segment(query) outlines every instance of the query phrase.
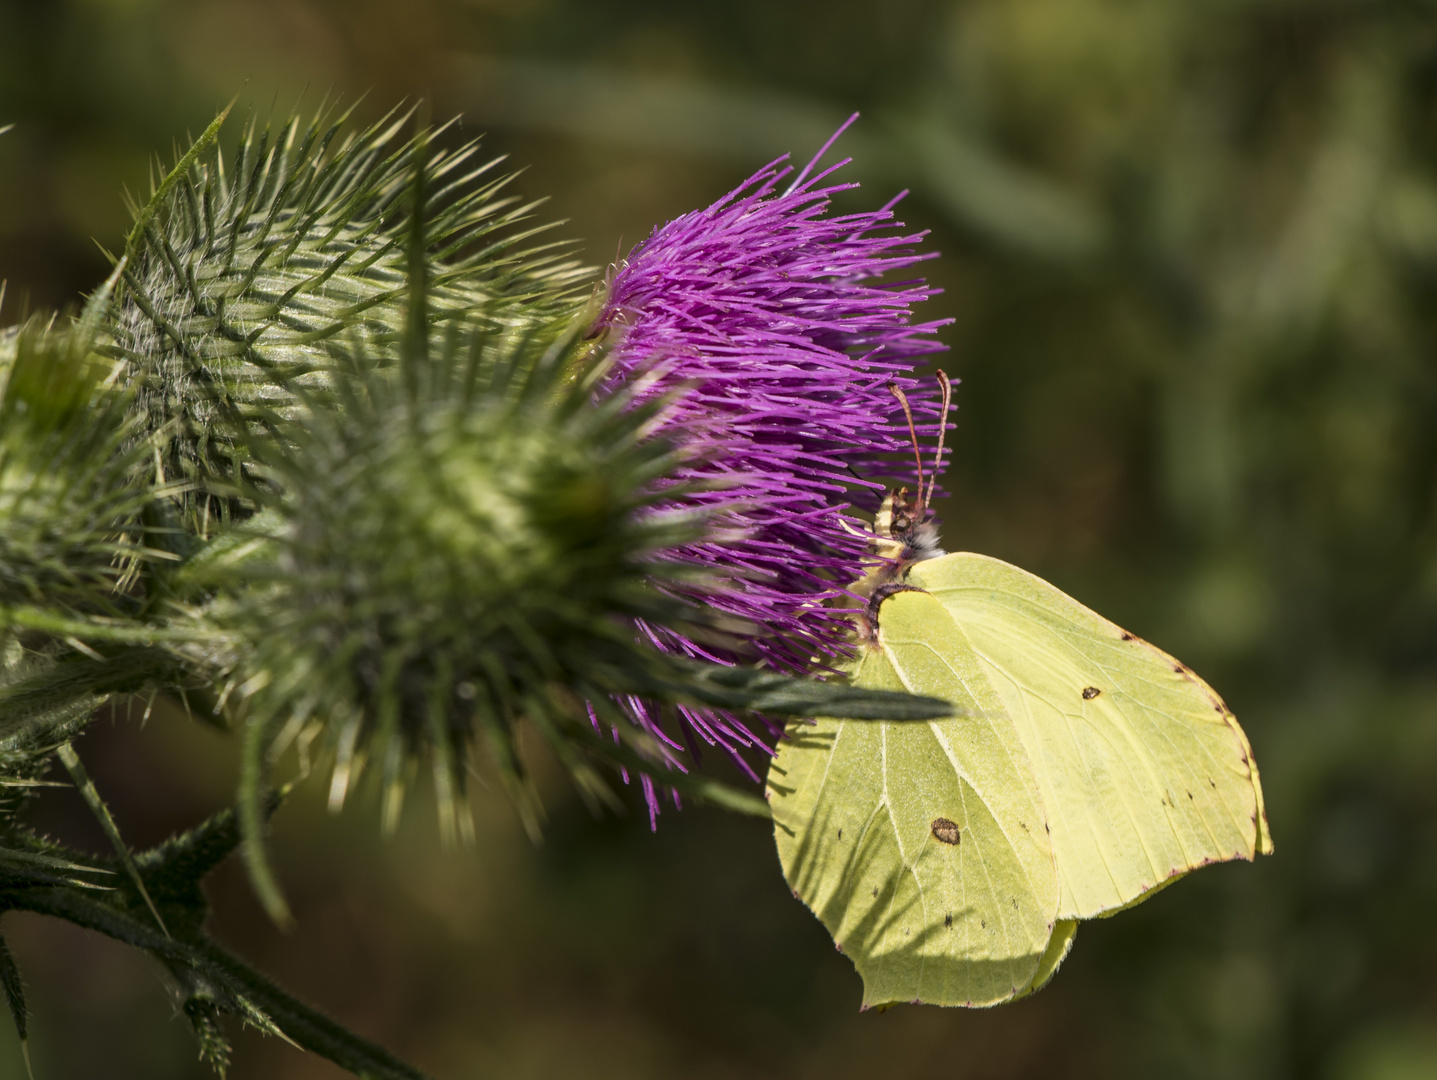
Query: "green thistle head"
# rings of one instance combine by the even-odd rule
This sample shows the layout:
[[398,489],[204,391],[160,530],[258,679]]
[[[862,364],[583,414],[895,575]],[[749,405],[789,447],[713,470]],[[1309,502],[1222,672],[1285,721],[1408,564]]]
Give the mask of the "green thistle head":
[[[495,328],[528,325],[574,310],[574,290],[591,276],[556,245],[531,242],[545,227],[523,226],[536,206],[504,193],[512,177],[497,173],[502,159],[479,162],[477,143],[429,153],[436,132],[422,130],[406,138],[410,114],[391,114],[367,129],[342,137],[345,119],[322,113],[306,125],[294,116],[273,128],[250,122],[229,158],[215,146],[224,116],[218,119],[136,213],[122,293],[114,318],[117,354],[125,360],[149,431],[169,431],[162,459],[168,474],[202,486],[240,481],[244,464],[234,428],[293,405],[294,387],[321,388],[357,338],[379,353],[391,350],[405,323],[412,239],[408,229],[417,163],[427,157],[419,254],[425,264],[428,289],[426,316],[435,324],[483,321]],[[194,489],[185,502],[189,527],[208,536],[214,511],[226,516],[235,505]]]
[[144,512],[155,496],[146,471],[149,455],[134,421],[127,417],[128,394],[115,388],[116,364],[97,353],[97,317],[107,289],[78,322],[33,320],[19,328],[0,357],[0,604],[7,608],[25,605],[72,612],[114,612],[125,605],[124,591],[146,554]]
[[[662,582],[691,571],[661,555],[700,534],[701,523],[691,516],[654,511],[660,480],[677,465],[670,446],[649,436],[660,401],[640,408],[623,396],[595,403],[592,390],[603,363],[570,333],[482,329],[448,334],[431,358],[422,350],[398,363],[374,363],[358,344],[349,371],[329,385],[335,407],[315,405],[287,427],[284,443],[252,443],[256,468],[272,495],[256,494],[268,511],[254,522],[272,537],[269,565],[247,571],[257,580],[249,596],[220,616],[251,642],[249,656],[233,675],[249,708],[254,780],[285,747],[323,735],[334,761],[331,801],[340,803],[362,769],[377,770],[385,793],[385,821],[392,826],[414,761],[429,757],[446,835],[462,835],[467,827],[460,796],[470,749],[482,742],[533,827],[534,804],[526,789],[515,737],[520,720],[531,723],[593,798],[608,792],[573,741],[596,734],[585,701],[616,717],[613,696],[642,692],[666,660],[637,641],[634,620],[693,622],[693,613],[664,595]],[[663,766],[652,739],[625,722],[625,731]]]

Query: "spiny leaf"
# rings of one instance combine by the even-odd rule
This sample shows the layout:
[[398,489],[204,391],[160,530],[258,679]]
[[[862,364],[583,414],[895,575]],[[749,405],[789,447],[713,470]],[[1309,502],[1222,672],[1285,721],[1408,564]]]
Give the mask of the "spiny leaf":
[[4,939],[0,936],[0,986],[3,990],[22,1050],[28,1075],[33,1077],[28,1051],[28,1013],[24,992],[23,982],[18,967]]
[[22,733],[33,733],[42,744],[51,732],[90,714],[102,704],[105,695],[115,692],[132,692],[177,672],[177,661],[171,653],[153,648],[135,647],[95,660],[82,655],[73,655],[58,663],[40,657],[26,676],[0,688],[0,744]]
[[0,847],[0,880],[6,887],[19,888],[53,885],[66,885],[78,888],[110,888],[104,879],[111,871],[42,852],[10,847]]
[[168,936],[169,931],[145,884],[129,848],[123,839],[108,807],[99,794],[72,745],[66,742],[55,751],[110,842],[123,869],[162,931]]
[[[38,781],[45,774],[53,749],[79,731],[104,698],[91,679],[71,679],[72,666],[57,671],[52,649],[29,649],[13,634],[0,630],[0,775],[22,781]],[[8,810],[14,812],[35,789],[30,783],[5,791],[18,797],[6,800]],[[0,829],[14,822],[0,813]]]
[[167,626],[99,616],[88,618],[67,617],[45,609],[26,606],[0,608],[0,629],[18,628],[41,631],[58,638],[75,638],[89,642],[144,647],[162,643],[189,644],[211,642],[215,635],[185,626]]
[[671,674],[656,674],[648,684],[636,686],[633,692],[661,694],[668,700],[730,710],[761,712],[772,716],[807,718],[819,715],[844,719],[898,721],[924,721],[953,715],[953,705],[940,698],[854,686],[843,680],[828,682],[765,670],[696,663],[675,657]]
[[182,1010],[192,1029],[200,1046],[200,1058],[222,1078],[226,1076],[231,1057],[231,1048],[220,1024],[221,1009],[213,997],[203,993],[192,993],[183,1001]]

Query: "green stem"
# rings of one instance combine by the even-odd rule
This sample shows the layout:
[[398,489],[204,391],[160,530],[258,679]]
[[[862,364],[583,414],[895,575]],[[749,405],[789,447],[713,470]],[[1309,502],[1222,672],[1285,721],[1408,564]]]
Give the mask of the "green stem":
[[0,909],[26,910],[59,918],[148,952],[167,963],[196,972],[257,1009],[285,1038],[359,1076],[379,1080],[431,1080],[428,1076],[308,1006],[238,959],[202,932],[186,938],[167,937],[154,926],[99,899],[65,887],[0,890]]

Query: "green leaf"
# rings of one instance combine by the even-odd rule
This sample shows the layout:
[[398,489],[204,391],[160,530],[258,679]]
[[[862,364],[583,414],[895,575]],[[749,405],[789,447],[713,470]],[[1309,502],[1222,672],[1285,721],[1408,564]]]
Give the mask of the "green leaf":
[[1271,851],[1256,768],[1243,733],[1215,693],[1190,670],[1030,574],[985,556],[958,553],[916,563],[906,576],[907,587],[880,601],[876,637],[852,667],[853,685],[935,694],[963,708],[948,719],[909,725],[822,720],[814,727],[792,726],[770,769],[769,790],[780,857],[788,882],[819,916],[864,977],[866,1006],[905,1001],[977,1006],[1013,1000],[1043,985],[1069,950],[1077,921],[1129,906],[1197,866]]
[[832,718],[864,720],[917,721],[936,719],[952,715],[953,704],[938,697],[861,687],[844,680],[827,681],[786,675],[775,671],[690,662],[674,657],[667,679],[661,675],[636,683],[631,692],[652,694],[666,701],[730,710],[759,712],[778,717],[805,718],[820,714]]
[[19,606],[7,608],[0,607],[0,629],[18,628],[41,631],[62,638],[75,638],[98,644],[104,643],[142,647],[161,643],[178,644],[197,644],[214,643],[217,635],[192,628],[163,626],[130,620],[99,617],[87,618],[69,618],[40,608]]
[[[204,877],[235,850],[241,839],[236,809],[228,808],[215,814],[199,825],[135,856],[135,863],[158,902],[164,904],[171,901],[189,903],[199,896],[199,886]],[[280,804],[279,793],[273,793],[261,808],[261,814],[267,818]]]
[[207,1064],[222,1078],[227,1074],[231,1056],[231,1047],[220,1023],[222,1011],[213,996],[200,990],[189,994],[184,1000],[181,1008],[192,1029],[200,1048],[200,1059]]

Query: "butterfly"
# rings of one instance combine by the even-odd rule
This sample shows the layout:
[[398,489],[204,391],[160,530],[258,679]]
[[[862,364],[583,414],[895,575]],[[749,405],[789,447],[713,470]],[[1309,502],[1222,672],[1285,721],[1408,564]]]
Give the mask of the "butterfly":
[[[813,910],[863,977],[865,1008],[903,1002],[986,1007],[1024,997],[1046,984],[1071,949],[1079,921],[1113,914],[1143,900],[1199,866],[1272,852],[1259,774],[1246,735],[1218,694],[1185,665],[1024,570],[983,554],[942,552],[929,507],[937,472],[925,491],[921,459],[917,492],[891,494],[876,517],[872,546],[880,565],[852,588],[867,604],[856,620],[856,656],[846,670],[852,685],[927,694],[952,702],[952,716],[927,723],[819,720],[790,725],[770,765],[767,788],[782,869],[793,892]],[[907,415],[918,453],[908,402],[893,388]],[[945,415],[950,390],[942,378]]]

